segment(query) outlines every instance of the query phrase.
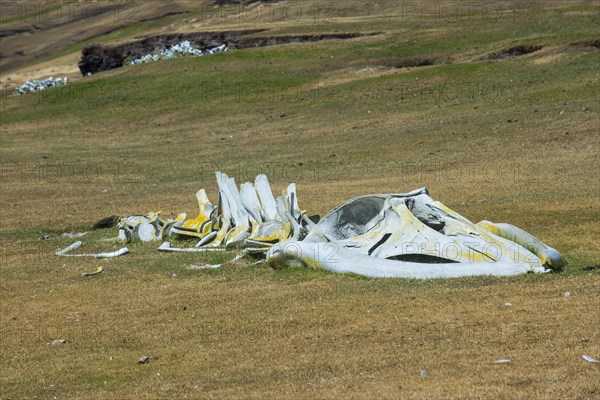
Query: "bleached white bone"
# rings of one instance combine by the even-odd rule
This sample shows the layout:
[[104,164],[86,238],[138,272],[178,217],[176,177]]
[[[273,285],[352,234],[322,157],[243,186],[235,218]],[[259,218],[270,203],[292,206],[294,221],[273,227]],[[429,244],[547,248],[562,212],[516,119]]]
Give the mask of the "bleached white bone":
[[449,278],[472,276],[507,276],[520,274],[532,271],[527,266],[510,264],[501,262],[442,263],[438,264],[407,262],[384,259],[356,253],[335,243],[315,243],[296,241],[289,241],[274,245],[267,254],[267,260],[269,264],[276,268],[287,265],[298,264],[317,269],[321,269],[339,273],[352,273],[374,278],[411,278],[416,279]]
[[254,184],[248,182],[241,184],[240,197],[241,201],[244,207],[253,218],[259,223],[263,221],[261,213],[261,205]]
[[84,254],[86,253],[80,254],[68,254],[72,251],[82,246],[84,242],[78,241],[57,252],[54,254],[58,256],[75,257],[83,257],[106,258],[112,258],[116,257],[121,256],[128,253],[128,248],[124,247],[118,250],[113,252],[94,253]]
[[[486,275],[504,276],[530,272],[549,272],[542,264],[538,254],[549,259],[560,260],[559,253],[544,245],[531,235],[511,225],[493,224],[485,222],[476,225],[430,197],[424,188],[403,194],[386,194],[361,196],[351,199],[335,208],[316,224],[302,242],[289,240],[275,245],[269,250],[267,257],[271,265],[301,264],[338,272],[350,272],[372,277],[405,277],[422,279],[438,277],[452,277]],[[535,241],[536,245],[527,250],[522,243]],[[335,248],[335,259],[326,251]],[[279,214],[283,213],[279,198],[277,203]],[[287,211],[286,220],[294,218]]]
[[178,223],[171,228],[169,233],[190,237],[202,238],[206,233],[207,224],[209,227],[211,223],[211,217],[215,209],[209,200],[204,189],[197,190],[196,196],[198,203],[199,210],[198,214],[195,218]]
[[204,246],[212,241],[217,235],[217,231],[214,231],[208,234],[197,243],[195,247],[200,247]]
[[168,252],[191,253],[215,252],[224,252],[226,248],[218,247],[209,247],[195,248],[197,247],[191,248],[179,248],[171,247],[171,242],[163,242],[158,249],[160,251]]
[[309,231],[317,225],[305,214],[302,214],[302,219],[305,223],[308,230]]
[[146,242],[160,240],[165,230],[170,230],[173,224],[177,222],[182,215],[175,220],[170,220],[165,222],[160,219],[160,211],[158,212],[152,212],[145,215],[132,215],[127,217],[121,218],[118,224],[119,232],[119,239],[121,240],[130,242],[134,240],[139,240]]
[[245,253],[241,253],[236,255],[233,259],[228,261],[221,264],[212,264],[196,265],[192,265],[188,268],[190,269],[216,269],[228,264],[235,262],[243,258]]
[[219,205],[220,213],[219,220],[220,226],[214,239],[209,245],[215,247],[221,245],[225,239],[231,227],[231,215],[229,209],[229,203],[226,197],[220,192],[219,197]]
[[275,201],[269,184],[268,179],[265,174],[261,174],[256,177],[255,182],[255,187],[262,206],[262,211],[263,221],[272,221],[277,219],[277,209]]
[[226,199],[230,210],[232,221],[232,226],[225,236],[224,240],[227,246],[231,246],[238,247],[250,234],[251,229],[247,212],[241,202],[239,192],[235,184],[235,180],[222,173],[216,172],[217,181],[222,197]]
[[148,242],[154,240],[156,237],[154,226],[146,220],[143,220],[139,225],[137,230],[138,238],[143,242]]
[[515,226],[505,223],[493,223],[485,220],[477,223],[477,225],[497,235],[520,245],[533,253],[540,258],[542,265],[552,269],[562,269],[564,262],[560,254],[557,250],[545,244],[539,239],[525,231]]
[[289,210],[282,196],[278,196],[275,200],[276,207],[277,211],[277,219],[283,222],[286,218],[285,213]]
[[236,199],[235,193],[233,189],[238,190],[235,186],[235,182],[224,173],[216,172],[217,180],[220,192],[227,200],[229,208],[230,216],[233,225],[243,223],[243,214],[240,208],[241,202],[239,202],[239,198]]
[[294,219],[298,220],[300,218],[301,212],[298,205],[297,192],[295,183],[288,184],[288,186],[284,193],[285,193],[284,199],[285,199],[287,209],[289,210]]

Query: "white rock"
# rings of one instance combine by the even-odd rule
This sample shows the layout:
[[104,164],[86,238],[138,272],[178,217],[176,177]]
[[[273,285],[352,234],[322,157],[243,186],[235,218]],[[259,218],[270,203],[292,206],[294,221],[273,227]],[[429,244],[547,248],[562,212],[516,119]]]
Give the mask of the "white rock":
[[143,55],[128,62],[128,65],[134,65],[156,61],[163,59],[169,59],[182,56],[193,56],[200,57],[209,54],[215,54],[228,51],[228,47],[224,44],[208,49],[204,52],[201,50],[194,47],[188,40],[176,44],[159,53]]
[[16,89],[16,93],[21,94],[33,93],[34,92],[44,90],[51,87],[61,86],[67,83],[67,77],[59,78],[48,77],[48,78],[40,80],[34,80],[28,81],[23,84]]

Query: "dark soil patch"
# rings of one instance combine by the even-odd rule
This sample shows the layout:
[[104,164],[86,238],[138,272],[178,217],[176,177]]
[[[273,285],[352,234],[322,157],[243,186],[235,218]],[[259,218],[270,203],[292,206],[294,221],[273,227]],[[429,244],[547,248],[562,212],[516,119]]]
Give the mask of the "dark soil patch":
[[128,58],[136,58],[144,55],[162,51],[175,44],[188,39],[196,47],[203,50],[220,45],[225,44],[230,48],[247,48],[268,46],[282,44],[312,42],[331,39],[347,39],[375,35],[379,33],[345,33],[310,35],[296,35],[253,37],[248,36],[257,33],[264,32],[264,29],[211,32],[201,32],[160,35],[147,38],[114,46],[108,46],[97,43],[86,46],[83,50],[79,64],[79,68],[82,74],[94,73],[121,67]]
[[589,39],[591,40],[586,40],[573,43],[570,44],[569,47],[574,49],[581,50],[585,51],[596,50],[600,49],[600,39]]
[[551,55],[572,52],[592,52],[600,50],[600,39],[589,39],[587,40],[579,41],[551,49],[546,52],[545,55]]
[[79,63],[79,68],[82,74],[95,73],[116,68],[123,66],[126,59],[140,57],[146,54],[154,53],[158,51],[162,51],[175,44],[187,40],[193,42],[195,46],[203,50],[220,45],[224,43],[235,43],[240,41],[242,36],[248,35],[264,31],[263,29],[248,30],[213,32],[202,32],[158,35],[114,46],[107,46],[99,43],[95,43],[87,46],[82,50],[82,56]]
[[600,264],[596,264],[598,265],[592,265],[583,267],[582,269],[586,271],[590,271],[598,269],[599,271],[600,269]]
[[436,55],[430,55],[432,56],[409,57],[363,60],[353,63],[352,66],[357,67],[361,67],[378,66],[390,68],[408,68],[428,66],[449,63],[449,61],[445,60],[441,57]]
[[543,47],[540,45],[519,45],[491,53],[479,57],[474,60],[475,61],[500,60],[517,57],[527,54],[532,53],[541,49]]
[[94,230],[110,228],[116,227],[120,219],[120,217],[116,215],[112,215],[107,217],[103,218],[95,223],[93,225],[91,229]]
[[238,5],[242,6],[246,6],[250,5],[254,3],[259,3],[272,4],[277,3],[282,0],[215,0],[214,3],[217,6]]
[[269,46],[273,45],[297,43],[313,42],[325,40],[340,39],[349,39],[367,36],[372,36],[380,33],[336,33],[334,34],[304,35],[291,35],[279,36],[261,37],[243,38],[236,44],[232,47],[243,49],[244,48]]

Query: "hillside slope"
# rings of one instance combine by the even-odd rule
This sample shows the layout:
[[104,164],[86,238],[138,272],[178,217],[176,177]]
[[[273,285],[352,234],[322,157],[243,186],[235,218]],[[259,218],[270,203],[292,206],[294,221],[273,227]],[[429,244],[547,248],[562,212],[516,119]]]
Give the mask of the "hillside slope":
[[[184,58],[114,69],[36,94],[1,97],[0,132],[1,188],[0,193],[1,295],[0,398],[62,397],[73,398],[265,398],[596,398],[600,392],[598,367],[581,359],[584,353],[600,359],[600,270],[600,210],[599,5],[595,2],[537,2],[532,9],[503,9],[502,13],[403,11],[396,2],[342,2],[334,15],[255,21],[200,17],[202,10],[137,24],[54,50],[9,73],[35,73],[36,65],[52,67],[53,60],[75,60],[84,44],[101,39],[115,43],[162,32],[265,28],[262,36],[362,32],[374,36],[241,49],[202,58]],[[427,185],[432,196],[470,219],[508,222],[525,229],[562,252],[569,264],[563,272],[546,275],[428,281],[372,280],[295,268],[278,272],[245,259],[216,270],[189,270],[190,266],[227,261],[234,255],[167,255],[156,252],[157,243],[130,245],[130,255],[111,260],[65,259],[52,254],[73,241],[61,233],[85,231],[101,217],[162,210],[165,215],[197,212],[194,194],[202,186],[216,202],[215,170],[225,171],[240,183],[267,172],[277,194],[290,182],[297,182],[300,207],[321,215],[348,198],[358,194],[403,192]],[[114,249],[115,230],[102,230],[84,236],[90,251]],[[103,274],[84,280],[80,274],[103,265]],[[150,356],[149,364],[137,364],[142,355]],[[290,1],[272,5],[279,12]],[[510,364],[495,364],[495,360],[509,358]],[[232,4],[228,16],[240,15]],[[64,337],[63,345],[49,344]]]

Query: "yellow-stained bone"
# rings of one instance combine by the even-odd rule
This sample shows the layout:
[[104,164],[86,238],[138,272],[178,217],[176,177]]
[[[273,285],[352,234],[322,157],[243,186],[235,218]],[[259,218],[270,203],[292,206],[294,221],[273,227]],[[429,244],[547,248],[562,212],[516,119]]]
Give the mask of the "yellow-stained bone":
[[146,241],[159,240],[162,236],[166,223],[159,218],[162,211],[150,212],[145,215],[134,215],[121,218],[117,226],[119,230],[119,240],[130,242],[139,239]]
[[502,255],[506,258],[512,258],[514,262],[524,262],[533,265],[538,263],[544,265],[537,252],[533,251],[529,248],[518,241],[513,240],[505,235],[498,234],[499,230],[492,230],[488,229],[482,224],[475,224],[468,220],[438,201],[433,201],[433,204],[437,207],[451,215],[456,219],[462,221],[464,228],[462,231],[457,230],[456,232],[464,233],[470,231],[470,235],[475,235],[486,243],[496,245],[500,250]]
[[199,208],[199,212],[196,218],[185,221],[182,226],[183,228],[190,229],[199,230],[202,225],[207,221],[210,220],[210,216],[214,208],[214,207],[209,200],[204,189],[199,189],[196,195],[198,202]]
[[402,235],[402,239],[410,243],[414,242],[423,246],[427,249],[435,248],[435,246],[443,247],[451,243],[461,249],[460,256],[454,259],[454,261],[463,262],[479,262],[495,260],[494,255],[486,252],[479,253],[468,249],[462,242],[451,237],[452,234],[461,233],[465,235],[470,235],[472,231],[466,223],[461,221],[450,229],[446,230],[445,235],[435,231],[425,225],[414,216],[406,206],[403,201],[393,209],[400,215],[400,225],[396,227],[395,233]]
[[211,215],[214,211],[214,207],[208,198],[204,189],[199,189],[196,194],[196,197],[198,201],[199,210],[198,214],[195,218],[184,221],[171,229],[172,233],[184,236],[188,236],[202,238],[212,231],[213,223],[211,223]]
[[[250,239],[255,241],[268,242],[270,243],[275,242],[281,242],[287,240],[290,236],[292,226],[291,222],[285,220],[280,222],[276,221],[270,221],[259,225],[256,230],[251,233]],[[265,230],[276,225],[276,228],[271,232],[267,234]]]
[[559,252],[550,247],[534,236],[523,230],[510,224],[502,223],[494,223],[484,220],[476,224],[478,226],[496,235],[511,241],[517,243],[539,257],[542,264],[543,265],[554,270],[561,270],[564,264]]
[[214,240],[211,244],[211,246],[217,246],[221,245],[224,241],[228,233],[231,226],[231,224],[229,218],[225,217],[221,217],[221,225]]

